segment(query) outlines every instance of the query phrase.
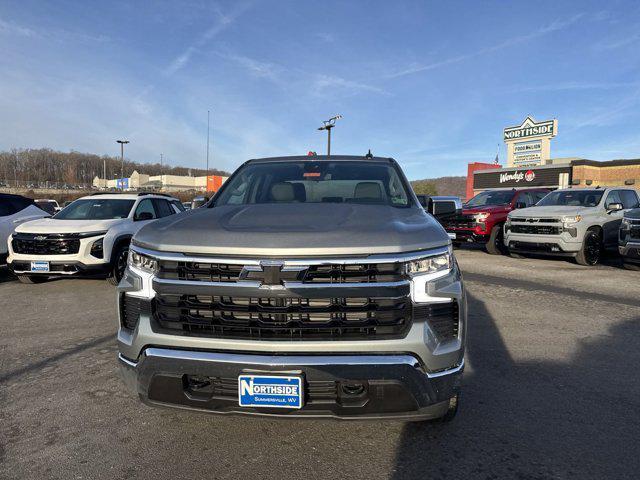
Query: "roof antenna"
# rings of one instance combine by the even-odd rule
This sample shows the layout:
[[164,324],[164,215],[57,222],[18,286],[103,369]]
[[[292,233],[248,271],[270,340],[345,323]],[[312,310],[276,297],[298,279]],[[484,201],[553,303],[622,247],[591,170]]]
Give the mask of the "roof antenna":
[[373,157],[373,153],[372,155],[371,149],[369,149],[367,155],[366,153],[365,158],[370,159],[374,158]]

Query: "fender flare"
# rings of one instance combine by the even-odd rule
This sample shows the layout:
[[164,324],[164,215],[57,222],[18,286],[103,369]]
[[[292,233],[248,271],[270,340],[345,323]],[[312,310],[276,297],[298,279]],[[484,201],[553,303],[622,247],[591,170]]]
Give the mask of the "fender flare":
[[113,246],[110,254],[109,263],[112,264],[114,259],[113,258],[114,253],[124,244],[129,244],[134,234],[121,234],[116,237],[113,242]]

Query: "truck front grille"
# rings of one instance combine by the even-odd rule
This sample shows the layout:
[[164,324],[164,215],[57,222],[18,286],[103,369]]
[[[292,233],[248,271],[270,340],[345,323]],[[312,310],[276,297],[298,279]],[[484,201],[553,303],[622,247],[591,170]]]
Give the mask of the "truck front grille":
[[35,234],[17,233],[13,235],[12,244],[12,248],[14,252],[19,254],[40,255],[57,255],[78,254],[80,246],[80,240],[69,235],[43,234]]
[[474,229],[477,225],[476,221],[474,220],[472,215],[464,214],[459,214],[442,220],[443,225],[445,229]]
[[519,224],[518,224],[512,224],[510,229],[512,233],[528,234],[549,235],[559,235],[561,232],[561,228],[556,226],[546,225]]
[[[399,281],[405,278],[401,262],[394,263],[346,264],[322,264],[282,270],[280,277],[282,280],[299,281],[306,283],[370,283]],[[259,267],[247,267],[241,264],[210,263],[160,260],[158,278],[173,280],[178,280],[233,283],[243,280],[262,280],[263,276]]]
[[412,306],[409,297],[384,298],[265,298],[167,294],[156,294],[154,302],[154,319],[161,329],[183,334],[221,338],[290,340],[355,339],[373,339],[401,337],[405,334],[412,321]]
[[629,235],[631,239],[637,240],[640,239],[640,220],[630,220],[630,231]]

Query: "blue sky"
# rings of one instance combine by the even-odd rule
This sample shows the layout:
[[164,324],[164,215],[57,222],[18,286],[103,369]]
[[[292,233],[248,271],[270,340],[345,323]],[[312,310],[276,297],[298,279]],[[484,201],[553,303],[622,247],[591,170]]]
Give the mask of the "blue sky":
[[499,143],[501,160],[505,158],[502,128],[520,123],[528,113],[538,120],[558,118],[558,135],[552,142],[552,155],[599,159],[640,158],[640,2],[593,1],[479,2],[234,1],[68,2],[3,1],[0,5],[0,149],[40,147],[118,155],[117,137],[131,140],[126,156],[140,162],[158,161],[161,152],[170,164],[197,167],[205,166],[207,108],[212,112],[211,166],[232,170],[248,158],[326,151],[326,135],[316,130],[322,120],[339,113],[344,117],[333,131],[333,153],[364,154],[370,148],[375,155],[396,157],[411,179],[464,174],[469,161],[493,161]]

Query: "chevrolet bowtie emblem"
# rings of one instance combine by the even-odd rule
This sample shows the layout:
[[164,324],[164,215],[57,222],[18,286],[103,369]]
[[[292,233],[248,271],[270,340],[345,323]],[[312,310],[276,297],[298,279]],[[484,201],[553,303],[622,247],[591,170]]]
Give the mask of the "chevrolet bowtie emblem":
[[281,274],[284,263],[283,262],[265,261],[261,261],[260,265],[262,269],[262,285],[282,285],[282,276]]

